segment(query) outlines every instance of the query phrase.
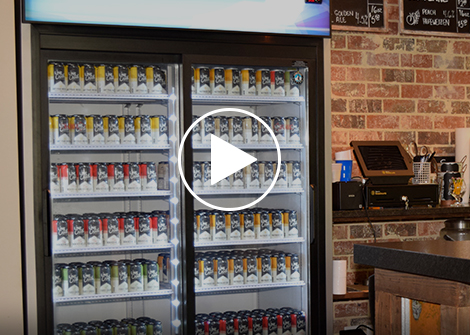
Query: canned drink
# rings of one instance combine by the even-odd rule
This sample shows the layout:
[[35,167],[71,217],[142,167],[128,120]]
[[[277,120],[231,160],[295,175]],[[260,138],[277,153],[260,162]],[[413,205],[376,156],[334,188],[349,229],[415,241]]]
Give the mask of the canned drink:
[[[273,139],[268,129],[261,123],[260,122],[259,133],[259,143],[266,144],[270,144],[274,143]],[[272,128],[272,118],[268,116],[264,116],[260,118],[271,128]]]
[[297,117],[289,117],[287,118],[286,119],[286,127],[287,131],[286,133],[287,143],[292,144],[300,144],[300,133],[299,118]]
[[263,329],[264,333],[262,334],[271,335],[276,335],[278,334],[277,323],[277,316],[273,314],[268,314],[263,317]]
[[109,163],[108,166],[108,178],[109,188],[111,192],[122,192],[125,190],[124,175],[124,168],[122,163]]
[[146,214],[141,214],[138,218],[138,227],[137,244],[145,245],[146,244],[152,244],[153,240],[152,224],[151,222],[150,215]]
[[287,278],[286,259],[286,255],[282,253],[278,253],[276,257],[276,276],[273,277],[275,283],[276,282],[286,282]]
[[257,95],[264,96],[270,96],[271,94],[271,88],[270,71],[267,69],[261,69],[256,71],[256,85]]
[[263,328],[263,320],[262,316],[256,314],[252,314],[251,316],[252,324],[252,334],[255,335],[264,335],[262,334]]
[[129,72],[129,79],[130,93],[137,94],[144,94],[148,93],[146,72],[143,66],[138,65],[134,65],[130,67]]
[[87,116],[86,119],[86,123],[88,142],[91,144],[99,144],[97,145],[105,144],[104,130],[104,126],[103,117],[100,115],[93,115],[91,116]]
[[199,227],[199,240],[200,242],[204,242],[211,241],[212,239],[210,225],[210,218],[207,212],[202,211],[197,214],[197,218]]
[[[201,123],[199,122],[197,122],[193,128],[192,131],[192,143],[195,144],[201,144],[202,142],[202,134]],[[199,117],[195,115],[193,117],[193,123],[195,123]]]
[[229,285],[228,267],[228,263],[227,258],[223,257],[219,257],[213,262],[216,262],[216,269],[214,269],[214,273],[216,270],[217,276],[216,286],[224,286]]
[[158,66],[150,66],[146,68],[147,84],[148,92],[152,94],[167,94],[166,87],[166,74],[165,70],[163,70]]
[[212,236],[214,241],[222,241],[227,240],[226,225],[225,215],[223,213],[219,212],[213,212],[210,216],[211,226],[211,230],[212,230],[211,234]]
[[203,170],[202,172],[203,167],[201,163],[202,162],[194,162],[193,165],[193,189],[196,190],[194,191],[203,189],[203,179],[202,181]]
[[167,216],[164,214],[157,214],[153,219],[153,243],[157,244],[168,243],[168,227]]
[[242,117],[236,116],[229,118],[229,135],[230,143],[235,144],[242,144],[244,143],[243,132],[244,134],[243,127],[243,121]]
[[194,280],[195,278],[194,286],[196,287],[200,287],[201,285],[201,283],[199,277],[199,261],[197,260],[195,260],[194,265]]
[[205,144],[210,144],[211,142],[211,135],[216,135],[215,130],[215,121],[214,117],[210,116],[208,116],[203,119],[202,124],[203,122],[203,128],[202,143]]
[[[54,143],[57,145],[69,145],[71,142],[69,120],[68,116],[64,115],[53,116],[54,136]],[[57,122],[57,127],[55,127],[55,122]]]
[[105,141],[106,144],[120,144],[119,122],[118,117],[114,115],[108,115],[103,117],[103,122]]
[[266,211],[262,211],[259,213],[255,214],[255,231],[257,226],[259,227],[259,231],[257,235],[256,235],[258,239],[270,239],[271,237],[271,233],[270,216],[268,212]]
[[291,318],[290,314],[284,312],[280,312],[277,317],[278,319],[278,334],[285,335],[290,335],[292,334],[291,330],[292,330]]
[[156,143],[159,144],[168,144],[168,138],[169,140],[168,133],[168,120],[166,116],[162,115],[161,114],[158,118],[158,123],[159,129],[158,138],[156,139]]
[[114,76],[114,80],[115,92],[117,93],[126,94],[130,93],[129,76],[129,74],[128,67],[123,65],[118,65],[113,68]]
[[298,161],[289,161],[291,162],[287,162],[287,175],[288,187],[293,188],[297,188],[302,186],[301,177],[300,162]]
[[147,191],[155,191],[158,189],[158,185],[157,168],[155,163],[153,162],[146,162],[140,164],[140,172],[141,176],[142,190]]
[[156,115],[158,116],[150,116],[150,122],[152,138],[152,143],[159,143],[159,137],[160,127],[159,123],[160,119],[160,116]]
[[300,267],[299,256],[296,254],[292,254],[290,261],[290,280],[288,281],[300,281]]
[[49,92],[59,93],[63,93],[67,91],[65,71],[64,64],[57,62],[48,62],[48,82]]
[[49,144],[51,147],[54,143],[54,134],[53,117],[51,116],[49,116]]
[[128,326],[124,324],[120,324],[115,327],[116,331],[116,335],[127,335],[129,334],[129,330]]
[[[211,257],[205,257],[207,258],[202,258],[203,268],[203,272],[202,287],[209,287],[214,286],[216,285],[214,273],[214,259]],[[201,279],[201,275],[200,273],[200,277]]]
[[99,333],[99,335],[113,335],[113,328],[111,326],[107,325],[103,324],[105,325],[101,325],[98,329]]
[[118,261],[120,262],[113,262],[111,266],[111,277],[112,289],[113,293],[124,293],[129,291],[128,286],[128,269],[126,264],[122,262]]
[[211,93],[214,95],[224,95],[226,94],[225,81],[225,73],[224,68],[220,67],[216,67],[211,69],[210,70],[210,81]]
[[191,67],[191,94],[196,94],[195,77],[195,71],[194,67]]
[[265,162],[259,162],[259,164],[260,184],[261,188],[268,188],[271,184],[273,180],[274,174],[274,168],[272,162],[268,161]]
[[79,277],[80,296],[81,295],[92,295],[96,294],[95,282],[94,269],[93,265],[87,264],[86,264],[81,267],[81,278]]
[[254,162],[245,168],[245,182],[246,188],[252,189],[256,189],[260,187],[260,180],[259,175],[260,177],[259,170],[259,164],[258,162]]
[[230,189],[231,187],[231,180],[230,176],[226,176],[228,177],[224,178],[217,183],[217,186],[221,189]]
[[55,163],[51,163],[50,166],[50,187],[51,193],[60,193],[61,191],[61,181],[59,175],[60,177],[60,168]]
[[199,94],[211,94],[210,79],[210,73],[209,68],[205,67],[198,67],[200,68],[196,68],[195,72],[194,77],[196,84],[196,93]]
[[244,259],[244,271],[246,271],[246,281],[245,279],[246,284],[257,284],[259,281],[258,277],[258,273],[257,258],[254,256],[247,255]]
[[299,237],[298,222],[297,217],[297,213],[295,210],[291,210],[283,213],[283,218],[285,230],[285,237],[288,238],[295,238]]
[[50,144],[57,144],[56,141],[56,140],[59,136],[59,115],[51,115],[49,118],[49,125],[50,131],[49,138]]
[[261,258],[261,269],[260,282],[263,283],[269,283],[273,282],[272,274],[271,269],[271,257],[267,255]]
[[70,265],[65,265],[61,267],[62,271],[63,288],[64,292],[64,296],[68,297],[73,296],[77,296],[80,294],[79,285],[79,281],[78,270],[76,266],[72,265],[68,264]]
[[169,279],[170,259],[170,254],[164,253],[160,254],[158,260],[160,272],[160,277],[161,275],[160,282],[163,283],[169,283]]
[[216,187],[216,184],[212,185],[211,184],[211,162],[206,161],[206,162],[203,163],[203,187],[206,189],[208,189]]
[[54,266],[53,287],[53,296],[56,297],[62,297],[64,294],[63,285],[62,272],[62,268],[63,264],[55,264]]
[[[275,187],[280,188],[287,188],[287,165],[286,161],[281,161],[281,163],[279,167],[279,173],[278,178],[276,181]],[[276,170],[277,172],[277,162],[273,164],[274,173]]]
[[234,189],[242,189],[245,187],[244,184],[244,169],[240,169],[231,175],[231,188]]
[[95,192],[108,192],[109,190],[108,179],[108,172],[107,163],[95,163],[97,164],[92,164],[92,174],[93,188]]
[[96,72],[96,67],[92,64],[84,64],[80,67],[81,73],[81,79],[82,91],[84,92],[93,93],[97,93]]
[[169,163],[167,162],[159,162],[158,167],[158,179],[157,184],[159,190],[168,190],[170,189],[169,184]]
[[97,89],[98,93],[102,93],[107,94],[116,92],[115,91],[115,86],[114,71],[112,66],[108,64],[102,64],[98,66],[97,71]]
[[85,223],[82,216],[74,215],[67,215],[67,221],[69,233],[69,242],[72,248],[83,248],[87,246],[88,232],[88,223]]
[[283,117],[274,117],[273,120],[273,131],[280,145],[281,144],[286,144],[286,119]]
[[227,142],[228,142],[230,138],[229,135],[229,120],[228,118],[224,116],[219,116],[221,117],[215,117],[215,135],[221,139]]
[[147,334],[150,335],[163,335],[163,328],[162,323],[161,321],[153,320],[154,319],[147,321]]
[[125,115],[123,116],[119,116],[118,118],[120,139],[122,144],[136,144],[135,130],[134,117],[130,115]]
[[140,177],[140,167],[138,163],[132,162],[131,163],[124,165],[124,171],[125,175],[128,173],[129,178],[126,188],[127,191],[136,192],[142,191],[142,187]]
[[109,246],[119,246],[121,243],[120,238],[119,223],[119,219],[117,215],[105,215],[102,219],[103,230],[104,240],[104,245]]
[[92,192],[93,190],[93,186],[91,176],[91,165],[88,163],[80,163],[75,165],[78,183],[77,184],[77,191],[80,192],[85,192],[83,193]]
[[225,85],[226,91],[228,95],[240,95],[240,70],[239,70],[235,68],[230,68],[225,70]]
[[137,144],[152,144],[153,142],[151,125],[151,121],[149,116],[147,115],[142,115],[135,118],[135,126],[136,140]]
[[80,72],[79,65],[75,63],[68,63],[65,67],[65,74],[67,85],[67,92],[79,92],[81,91],[80,78]]
[[286,96],[296,97],[300,96],[300,90],[299,83],[298,85],[294,79],[295,79],[295,74],[298,72],[295,70],[289,70],[285,72],[285,86]]
[[90,247],[98,247],[103,246],[102,229],[102,225],[101,218],[98,216],[91,216],[86,219],[85,220],[85,229],[87,229],[88,235],[87,241],[87,245]]
[[285,71],[277,69],[276,70],[272,70],[270,73],[271,77],[271,91],[273,96],[284,96],[286,95],[285,86]]
[[[241,229],[240,216],[238,212],[231,212],[229,215],[226,215],[226,224],[228,223],[230,228],[229,239],[232,240],[240,240],[241,238]],[[231,219],[227,221],[227,216]]]
[[70,118],[69,119],[69,125],[71,132],[70,136],[72,140],[72,144],[79,145],[85,145],[89,143],[88,139],[87,128],[87,119],[82,115],[75,115]]
[[256,95],[256,77],[254,69],[250,68],[246,68],[241,70],[242,83],[241,88],[241,94],[243,95],[247,95],[252,96]]
[[241,221],[242,239],[245,240],[253,240],[256,238],[255,231],[255,222],[254,215],[252,212],[246,211],[241,216]]
[[[64,193],[73,193],[77,192],[77,172],[74,163],[64,163],[57,166],[59,170],[60,180],[60,191]],[[53,172],[55,171],[51,171],[51,173]],[[52,180],[52,174],[51,177]]]
[[299,335],[306,335],[306,317],[304,313],[300,312],[298,312],[296,316],[296,334]]
[[68,223],[65,217],[61,215],[55,215],[52,222],[53,230],[53,241],[54,249],[60,249],[69,248],[70,244],[69,237]]
[[272,231],[271,236],[273,238],[279,239],[280,238],[284,238],[285,233],[284,230],[283,219],[283,215],[281,211],[275,210],[269,214],[271,218]]
[[136,245],[136,229],[134,217],[131,215],[125,215],[122,219],[122,224],[123,228],[121,240],[123,245]]
[[233,279],[231,284],[236,285],[241,285],[245,284],[244,269],[244,262],[242,257],[237,256],[233,258]]
[[248,317],[245,315],[241,315],[239,314],[236,320],[237,320],[236,325],[238,322],[238,335],[248,335],[250,332],[249,328]]
[[148,260],[147,261],[144,267],[144,290],[147,291],[158,291],[159,289],[159,271],[158,264],[156,261]]
[[142,266],[141,262],[135,261],[130,265],[130,271],[129,276],[130,280],[129,285],[129,292],[142,292],[143,290],[143,281]]

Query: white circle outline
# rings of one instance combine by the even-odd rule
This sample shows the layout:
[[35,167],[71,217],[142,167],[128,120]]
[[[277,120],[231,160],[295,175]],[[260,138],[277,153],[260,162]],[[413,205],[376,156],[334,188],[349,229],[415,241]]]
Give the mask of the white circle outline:
[[[180,143],[178,154],[178,166],[181,178],[185,186],[191,194],[194,197],[203,204],[213,209],[224,211],[239,211],[250,207],[256,204],[265,198],[274,187],[280,172],[281,158],[280,146],[272,129],[258,116],[250,112],[237,108],[222,108],[211,111],[205,114],[192,123],[185,133]],[[200,198],[189,186],[185,178],[181,164],[181,157],[184,143],[192,129],[205,118],[214,114],[225,112],[229,112],[230,111],[234,111],[253,117],[259,121],[269,132],[274,141],[277,150],[278,162],[276,170],[276,173],[270,186],[261,196],[252,202],[246,205],[238,207],[222,207],[213,205]]]

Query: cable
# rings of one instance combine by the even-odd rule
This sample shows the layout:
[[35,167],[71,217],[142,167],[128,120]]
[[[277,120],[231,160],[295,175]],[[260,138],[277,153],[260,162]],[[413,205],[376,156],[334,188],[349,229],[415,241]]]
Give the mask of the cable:
[[368,179],[362,186],[362,193],[364,204],[365,213],[368,220],[369,225],[373,233],[374,241],[374,243],[377,243],[377,240],[375,228],[373,225],[369,216],[367,203],[366,198],[366,186],[369,181]]

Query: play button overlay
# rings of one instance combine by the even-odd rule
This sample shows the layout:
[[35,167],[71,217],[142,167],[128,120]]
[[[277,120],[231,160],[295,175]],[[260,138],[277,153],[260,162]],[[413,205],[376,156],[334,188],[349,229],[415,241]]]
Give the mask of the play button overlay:
[[[178,166],[181,179],[186,188],[196,200],[210,208],[223,211],[237,211],[252,207],[265,198],[274,187],[279,175],[281,162],[281,154],[279,144],[273,131],[270,126],[263,121],[259,116],[245,110],[237,108],[220,108],[207,113],[200,117],[188,128],[183,137],[178,152]],[[202,190],[195,191],[188,183],[184,175],[184,171],[182,165],[182,152],[184,147],[184,143],[189,136],[191,141],[191,133],[195,126],[203,124],[202,122],[205,118],[215,114],[221,114],[225,116],[237,114],[243,114],[257,120],[266,128],[273,139],[277,154],[275,174],[270,185],[267,189],[263,188],[257,189],[224,189],[218,188],[217,183],[239,171],[258,160],[258,158],[245,152],[241,149],[244,145],[239,148],[227,142],[212,134],[210,136],[210,177],[210,188],[207,184]],[[240,204],[240,200],[247,198],[250,200],[259,195],[258,198],[245,205],[234,207],[223,207],[210,203],[209,200],[216,198],[217,203],[223,202],[225,204],[235,203]],[[194,157],[199,151],[193,149],[193,161],[197,161]],[[257,147],[249,147],[251,153]],[[205,161],[209,160],[208,153]],[[257,151],[255,155],[259,155]]]
[[254,162],[257,161],[257,158],[248,154],[214,135],[211,135],[211,185],[213,185]]

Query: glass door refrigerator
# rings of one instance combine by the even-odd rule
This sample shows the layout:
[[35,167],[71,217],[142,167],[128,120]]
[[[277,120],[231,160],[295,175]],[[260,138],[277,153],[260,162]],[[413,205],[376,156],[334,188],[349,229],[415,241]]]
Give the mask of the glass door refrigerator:
[[41,71],[47,74],[47,103],[39,121],[43,124],[49,122],[47,150],[48,154],[43,160],[50,166],[49,192],[45,195],[50,204],[45,212],[48,232],[46,250],[51,253],[44,268],[52,273],[52,291],[46,293],[52,303],[52,326],[55,334],[107,334],[111,335],[182,334],[181,317],[180,216],[180,187],[176,172],[175,156],[179,145],[179,86],[180,66],[169,57],[132,55],[120,57],[115,54],[89,54],[42,52]]

